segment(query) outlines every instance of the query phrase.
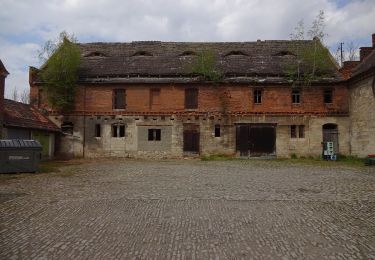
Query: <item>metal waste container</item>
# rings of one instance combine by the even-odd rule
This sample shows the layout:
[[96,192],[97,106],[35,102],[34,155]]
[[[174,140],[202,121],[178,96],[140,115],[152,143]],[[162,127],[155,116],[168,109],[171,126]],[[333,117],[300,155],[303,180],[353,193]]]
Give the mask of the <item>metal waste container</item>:
[[23,140],[15,139],[13,140],[0,140],[0,173],[8,173],[31,172],[36,172],[38,169],[38,165],[41,158],[42,146],[38,141],[34,140]]

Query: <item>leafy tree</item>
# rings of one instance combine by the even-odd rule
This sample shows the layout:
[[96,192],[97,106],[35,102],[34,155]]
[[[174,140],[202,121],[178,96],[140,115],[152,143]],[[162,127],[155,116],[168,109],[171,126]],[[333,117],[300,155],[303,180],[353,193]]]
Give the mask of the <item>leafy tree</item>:
[[81,57],[80,50],[76,43],[76,39],[71,35],[69,35],[65,32],[61,32],[57,41],[47,41],[45,45],[39,54],[40,59],[45,62],[40,71],[39,75],[43,83],[42,88],[45,93],[50,104],[53,108],[59,111],[69,111],[73,109],[74,101],[78,78],[78,71]]
[[210,81],[216,83],[220,82],[223,78],[223,74],[216,66],[217,61],[215,53],[211,50],[205,50],[203,51],[197,55],[197,59],[196,60],[193,64],[191,71],[195,74],[202,75],[205,80]]
[[312,81],[325,76],[331,72],[332,64],[329,51],[323,44],[325,35],[324,31],[325,25],[324,11],[321,10],[314,20],[310,29],[308,30],[307,35],[313,41],[307,42],[302,42],[305,38],[305,28],[303,20],[299,21],[293,32],[291,35],[291,49],[290,51],[296,55],[295,59],[289,60],[283,65],[286,73],[293,82],[299,82],[309,86]]
[[[196,59],[192,67],[191,71],[193,74],[197,74],[202,76],[204,80],[212,82],[214,87],[218,86],[219,83],[223,81],[224,75],[217,67],[217,59],[213,50],[207,49],[198,54]],[[228,93],[222,88],[215,92],[220,100],[221,106],[221,112],[226,113],[228,106]]]

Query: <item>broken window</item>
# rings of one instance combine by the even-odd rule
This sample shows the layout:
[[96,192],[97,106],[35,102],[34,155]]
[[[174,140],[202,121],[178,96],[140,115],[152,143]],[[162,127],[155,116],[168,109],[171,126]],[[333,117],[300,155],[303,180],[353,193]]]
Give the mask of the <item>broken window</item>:
[[148,129],[148,141],[160,141],[161,139],[161,129]]
[[298,89],[294,89],[296,90],[292,90],[292,103],[295,104],[300,104],[301,96],[301,91]]
[[151,106],[154,105],[160,105],[160,89],[151,89],[150,102]]
[[220,137],[221,135],[221,130],[220,125],[215,125],[215,137]]
[[125,137],[125,125],[123,124],[113,124],[112,127],[112,137]]
[[324,92],[324,103],[328,104],[332,103],[333,97],[333,93],[332,89],[325,89]]
[[73,123],[71,122],[63,122],[61,126],[61,129],[62,133],[70,135],[73,135]]
[[101,125],[99,124],[95,124],[95,137],[101,137]]
[[185,109],[197,109],[198,107],[198,89],[192,88],[188,88],[190,89],[185,89]]
[[303,125],[291,125],[290,128],[290,134],[291,138],[305,138],[305,126]]
[[259,104],[262,103],[262,90],[258,89],[255,89],[254,92],[254,102],[255,104]]
[[126,93],[125,89],[114,89],[113,92],[113,109],[125,109],[126,107]]

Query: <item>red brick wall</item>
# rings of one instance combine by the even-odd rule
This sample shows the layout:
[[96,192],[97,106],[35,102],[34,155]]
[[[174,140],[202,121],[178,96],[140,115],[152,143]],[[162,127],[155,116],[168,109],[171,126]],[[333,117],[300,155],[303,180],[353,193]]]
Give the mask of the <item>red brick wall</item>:
[[[203,85],[204,86],[192,85],[188,87],[199,87],[199,96],[198,100],[199,106],[197,111],[202,112],[223,111],[224,106],[226,111],[235,112],[284,113],[324,113],[329,112],[334,113],[338,112],[343,113],[348,113],[348,89],[343,85],[333,86],[333,104],[324,104],[323,98],[324,86],[312,86],[303,88],[301,96],[301,104],[292,104],[291,97],[292,88],[289,86],[267,86],[263,87],[244,85],[228,85],[223,86]],[[89,85],[85,87],[81,87],[77,93],[75,110],[96,114],[113,112],[112,105],[112,90],[118,88],[126,88],[126,100],[127,106],[124,111],[129,112],[163,112],[168,113],[185,111],[184,106],[185,85],[158,85],[154,84],[150,85],[145,84],[143,85]],[[160,88],[160,106],[150,107],[150,90],[153,88]],[[253,99],[253,91],[256,87],[262,89],[262,104],[254,104]],[[34,96],[36,92],[31,87],[31,95]]]
[[[198,111],[206,112],[211,111],[222,111],[224,106],[227,111],[236,112],[255,112],[296,113],[343,112],[348,112],[348,92],[345,86],[338,86],[333,88],[333,103],[328,105],[323,103],[323,87],[313,86],[302,89],[301,104],[297,105],[292,104],[291,99],[291,88],[283,86],[266,87],[262,88],[262,104],[254,104],[253,99],[253,89],[256,87],[242,86],[232,86],[222,87],[204,86],[199,88],[199,107]],[[90,113],[108,113],[112,112],[112,91],[116,88],[126,88],[127,112],[180,112],[185,111],[184,106],[184,87],[171,85],[165,86],[131,85],[125,86],[117,85],[115,86],[86,86],[86,88],[81,88],[77,93],[75,110],[81,111],[85,110]],[[161,91],[161,105],[156,107],[150,107],[150,88],[160,87]]]

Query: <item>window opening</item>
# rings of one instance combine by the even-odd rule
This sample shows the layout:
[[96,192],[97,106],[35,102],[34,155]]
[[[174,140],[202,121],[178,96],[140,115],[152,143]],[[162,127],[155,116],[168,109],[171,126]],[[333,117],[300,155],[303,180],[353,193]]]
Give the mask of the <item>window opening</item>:
[[254,102],[255,104],[259,104],[262,103],[262,90],[258,89],[254,90]]
[[333,95],[333,91],[331,89],[328,89],[324,90],[324,103],[328,104],[332,103]]
[[300,104],[300,100],[301,92],[300,90],[292,90],[292,103],[295,104]]
[[101,125],[99,124],[95,124],[95,137],[101,137]]
[[125,109],[126,107],[126,93],[125,89],[116,89],[114,90],[113,91],[113,109]]
[[161,139],[161,129],[148,129],[148,141],[160,141]]
[[220,125],[215,125],[215,137],[220,137],[221,135],[221,130]]
[[197,109],[198,107],[198,89],[194,89],[196,88],[192,89],[185,89],[185,109]]
[[117,137],[117,138],[121,137],[125,137],[125,125],[121,124],[113,124],[112,127],[112,137]]

